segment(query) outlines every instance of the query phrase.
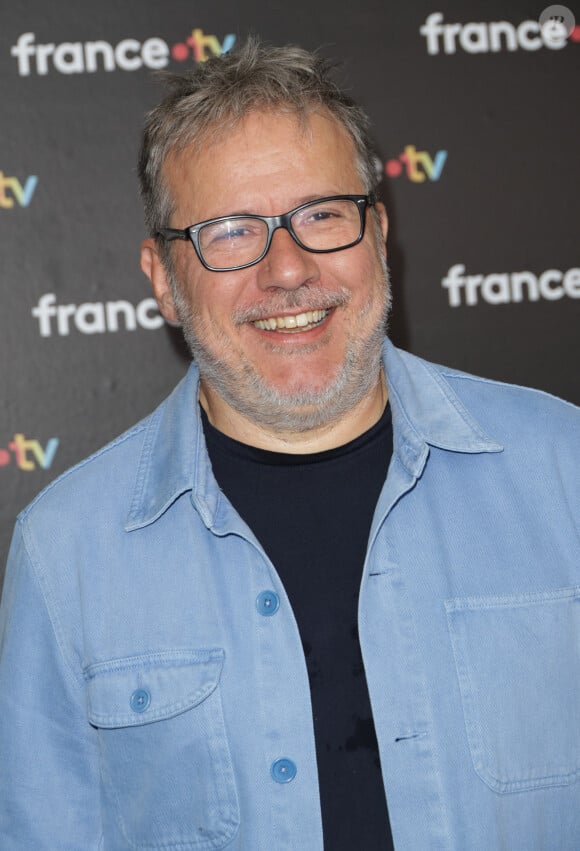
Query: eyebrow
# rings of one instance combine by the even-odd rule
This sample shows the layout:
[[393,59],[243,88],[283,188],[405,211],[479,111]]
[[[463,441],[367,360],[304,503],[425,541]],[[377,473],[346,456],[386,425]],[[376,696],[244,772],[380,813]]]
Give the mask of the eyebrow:
[[[353,194],[336,190],[329,191],[328,191],[323,194],[318,193],[314,193],[304,196],[296,201],[290,208],[290,210],[282,212],[288,212],[308,203],[337,195],[348,194]],[[234,212],[230,212],[220,215],[213,216],[202,221],[211,221],[215,219],[227,218],[237,216],[261,216],[261,214],[247,210],[242,210]]]

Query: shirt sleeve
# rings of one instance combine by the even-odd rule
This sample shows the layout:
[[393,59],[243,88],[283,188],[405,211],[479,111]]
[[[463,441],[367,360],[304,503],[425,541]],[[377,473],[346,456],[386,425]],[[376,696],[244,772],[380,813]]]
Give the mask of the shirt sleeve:
[[101,847],[99,776],[95,732],[88,722],[85,696],[81,672],[75,673],[63,654],[61,628],[51,614],[38,580],[38,575],[27,551],[20,522],[16,528],[8,561],[0,615],[0,847],[5,851],[93,851]]

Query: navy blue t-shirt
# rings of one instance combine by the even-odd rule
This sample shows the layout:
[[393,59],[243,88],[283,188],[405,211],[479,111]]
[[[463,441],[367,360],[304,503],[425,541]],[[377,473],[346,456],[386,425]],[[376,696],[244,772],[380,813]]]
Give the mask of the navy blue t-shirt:
[[389,851],[393,849],[375,731],[360,649],[357,626],[357,602],[372,518],[392,453],[392,429],[389,405],[379,421],[367,432],[347,444],[325,452],[297,455],[266,451],[233,440],[211,426],[202,410],[203,423],[211,464],[219,486],[259,540],[277,570],[293,608],[301,636],[310,680],[325,844],[326,851]]

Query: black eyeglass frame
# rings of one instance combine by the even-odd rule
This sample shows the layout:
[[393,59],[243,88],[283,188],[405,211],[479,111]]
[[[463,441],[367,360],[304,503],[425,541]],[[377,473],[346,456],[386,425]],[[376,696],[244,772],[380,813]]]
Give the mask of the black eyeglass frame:
[[[270,248],[274,232],[278,229],[285,228],[300,248],[309,252],[322,254],[345,250],[359,243],[364,236],[366,220],[365,214],[367,207],[374,206],[376,199],[373,194],[363,195],[348,195],[344,194],[319,198],[305,203],[284,214],[277,216],[263,216],[252,214],[239,214],[220,217],[200,222],[183,229],[160,228],[156,234],[168,242],[175,240],[190,240],[202,265],[209,271],[218,272],[236,271],[250,267],[260,262],[266,255]],[[265,223],[268,229],[268,233],[265,248],[259,257],[245,264],[222,268],[217,268],[210,265],[204,260],[199,244],[199,232],[205,225],[216,224],[228,220],[234,221],[248,219],[258,220]],[[291,220],[294,215],[304,209],[328,201],[337,201],[346,200],[354,201],[357,205],[360,217],[360,229],[357,238],[346,245],[337,248],[323,249],[310,248],[303,244],[295,232],[292,225]]]

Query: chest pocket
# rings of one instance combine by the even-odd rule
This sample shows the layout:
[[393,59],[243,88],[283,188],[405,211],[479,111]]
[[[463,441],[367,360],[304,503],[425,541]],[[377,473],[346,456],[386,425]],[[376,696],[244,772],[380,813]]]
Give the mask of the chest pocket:
[[176,849],[180,851],[212,851],[228,844],[238,828],[239,814],[231,760],[226,737],[219,688],[224,653],[221,648],[148,654],[95,665],[86,670],[90,723],[98,729],[103,787],[107,813],[114,813],[117,830],[131,849]]
[[573,587],[542,593],[502,597],[455,599],[445,603],[461,693],[466,728],[473,764],[480,777],[496,792],[515,792],[545,787],[567,785],[576,780],[580,772],[580,729],[578,723],[578,712],[580,705],[580,587]]

